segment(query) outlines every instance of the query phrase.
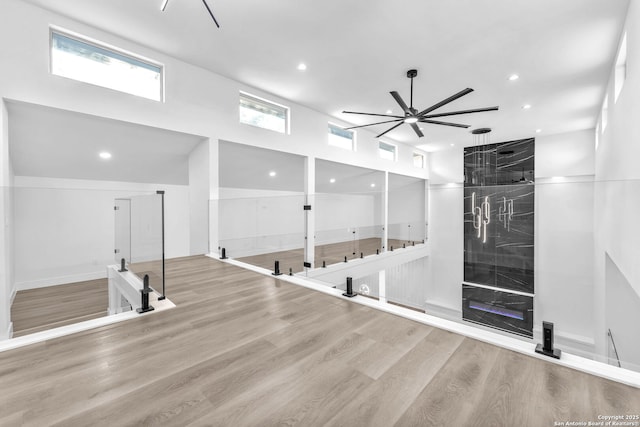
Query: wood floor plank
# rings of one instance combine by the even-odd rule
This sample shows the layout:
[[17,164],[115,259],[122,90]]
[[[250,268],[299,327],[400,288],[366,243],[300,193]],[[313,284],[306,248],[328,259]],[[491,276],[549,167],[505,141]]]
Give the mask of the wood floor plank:
[[387,426],[392,425],[528,426],[551,425],[552,421],[591,420],[598,414],[632,414],[640,412],[640,390],[486,344],[297,286],[205,257],[190,257],[167,261],[167,295],[178,306],[174,309],[0,353],[0,426],[87,425],[97,426],[144,425],[240,426],[301,425]]
[[[389,426],[394,424],[404,413],[427,383],[428,384],[455,351],[464,339],[462,336],[437,329],[432,329],[425,337],[367,389],[353,398],[347,405],[332,418],[328,425],[343,426],[361,425],[372,426]],[[410,377],[412,381],[406,381]]]
[[107,315],[108,303],[108,286],[107,279],[93,280],[34,289],[18,291],[11,307],[11,319],[13,323],[14,332],[13,336],[17,337],[33,333],[100,317]]
[[[486,391],[484,384],[495,362],[500,348],[471,339],[465,338],[448,361],[416,398],[395,426],[429,426],[464,425],[469,418],[469,414],[477,405]],[[450,403],[457,402],[456,406]]]

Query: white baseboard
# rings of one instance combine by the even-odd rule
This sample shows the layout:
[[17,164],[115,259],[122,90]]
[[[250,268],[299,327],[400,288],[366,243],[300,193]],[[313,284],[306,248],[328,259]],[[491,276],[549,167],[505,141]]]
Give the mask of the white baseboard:
[[425,301],[425,309],[426,313],[432,315],[443,318],[449,320],[455,321],[459,321],[462,317],[462,312],[458,309],[454,309],[450,307],[434,301]]
[[18,291],[41,288],[46,287],[72,283],[106,278],[106,267],[99,271],[63,276],[41,279],[32,281],[18,282],[16,284],[16,290]]
[[13,322],[9,322],[9,324],[6,332],[5,339],[11,339],[13,336]]
[[15,299],[17,292],[17,287],[14,286],[14,287],[11,294],[10,298],[10,302],[9,306],[11,306],[13,303]]
[[[583,336],[569,333],[557,330],[554,330],[554,345],[564,351],[566,351],[579,356],[590,359],[595,359],[595,342],[593,338]],[[534,326],[534,337],[539,337],[539,341],[542,342],[542,329],[538,326]]]

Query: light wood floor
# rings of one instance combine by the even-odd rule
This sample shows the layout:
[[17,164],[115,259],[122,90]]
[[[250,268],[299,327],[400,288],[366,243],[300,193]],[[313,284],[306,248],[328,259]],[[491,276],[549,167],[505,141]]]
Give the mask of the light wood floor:
[[597,421],[597,415],[639,414],[640,390],[555,365],[290,284],[205,257],[196,257],[167,261],[167,296],[177,304],[177,308],[0,354],[0,426],[28,425],[90,426],[161,425],[190,426],[268,426],[277,425],[322,426],[553,426],[554,421]]
[[[360,258],[361,254],[365,256],[376,254],[377,250],[382,251],[381,246],[382,239],[377,238],[369,238],[323,245],[317,245],[314,250],[315,256],[314,260],[315,268],[321,268],[324,262],[326,266],[338,263],[344,262],[345,256],[349,260]],[[275,252],[265,254],[236,258],[240,261],[274,271],[274,262],[278,259],[280,267],[280,272],[284,274],[288,274],[290,270],[294,273],[302,272],[304,269],[303,265],[304,261],[304,248],[291,250]],[[389,246],[395,249],[402,248],[403,244],[410,245],[413,243],[394,239],[388,239]],[[233,257],[233,253],[227,255]]]
[[75,323],[100,317],[107,315],[108,303],[108,284],[107,279],[94,280],[21,291],[17,293],[11,308],[11,318],[14,329],[14,337],[16,337]]

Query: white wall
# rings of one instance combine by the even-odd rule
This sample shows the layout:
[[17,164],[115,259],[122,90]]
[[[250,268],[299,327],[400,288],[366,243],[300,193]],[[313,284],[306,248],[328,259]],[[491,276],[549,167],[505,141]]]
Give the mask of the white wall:
[[13,193],[11,187],[13,183],[13,173],[9,156],[8,129],[8,115],[5,103],[0,101],[0,238],[2,242],[0,246],[0,339],[10,338],[12,334],[12,324],[10,318],[10,308],[15,292],[13,260]]
[[[640,298],[610,257],[606,256],[605,266],[606,274],[606,328],[611,331],[622,367],[640,371],[640,340],[638,340],[638,325],[640,325]],[[609,341],[607,353],[610,363],[616,365],[617,363],[612,343]]]
[[189,156],[189,204],[190,226],[190,255],[204,254],[209,252],[209,213],[210,172],[209,141],[204,141],[196,146]]
[[14,192],[15,231],[14,248],[15,282],[19,290],[97,278],[106,277],[106,265],[115,263],[114,248],[114,199],[144,194],[151,194],[158,190],[165,190],[165,253],[167,258],[189,255],[189,221],[188,186],[164,185],[27,177],[16,177]]
[[[461,313],[461,305],[462,295],[461,286],[463,279],[463,223],[464,219],[463,210],[463,188],[461,183],[437,184],[430,184],[429,193],[428,236],[428,242],[431,248],[431,254],[427,262],[427,272],[426,301],[432,314],[447,316],[453,311]],[[462,171],[462,154],[460,154],[458,170]]]
[[[4,63],[12,66],[0,67],[0,97],[134,123],[203,136],[209,139],[209,198],[216,201],[218,178],[218,140],[225,140],[370,168],[374,168],[424,178],[428,177],[428,170],[413,168],[412,152],[416,149],[398,142],[398,162],[390,162],[379,158],[375,133],[365,130],[358,130],[358,152],[350,152],[327,145],[327,121],[340,122],[336,119],[249,86],[181,61],[106,32],[17,0],[5,0],[0,18],[0,48]],[[54,25],[155,60],[164,64],[166,72],[164,103],[157,102],[51,75],[49,71],[49,25]],[[292,121],[290,135],[285,135],[238,123],[238,95],[241,90],[290,106]],[[218,217],[216,209],[209,209],[209,239],[212,251],[218,247]]]
[[318,193],[315,197],[315,225],[316,245],[322,245],[353,240],[354,232],[356,240],[376,237],[381,237],[383,224],[375,221],[380,219],[379,211],[381,211],[380,200],[380,193],[359,194]]
[[[425,239],[425,226],[426,222],[425,207],[425,181],[420,181],[389,191],[389,200],[388,204],[389,214],[388,220],[389,224],[389,238],[394,239],[419,241]],[[390,181],[394,178],[390,175],[389,179]],[[411,224],[411,228],[407,227]]]
[[[595,251],[594,278],[596,285],[594,298],[597,304],[594,314],[597,329],[596,336],[598,352],[605,357],[607,344],[606,329],[607,322],[605,302],[610,286],[606,272],[606,261],[608,256],[636,294],[640,296],[640,244],[637,237],[637,213],[640,208],[640,168],[636,165],[640,154],[640,128],[637,121],[640,116],[640,101],[637,95],[640,91],[640,27],[640,5],[636,2],[630,2],[625,27],[627,38],[627,62],[625,82],[617,101],[615,101],[614,82],[615,68],[612,66],[608,88],[602,99],[608,94],[607,128],[602,129],[602,116],[599,121],[601,130],[598,147],[596,151],[596,194],[594,202],[595,224]],[[630,324],[626,325],[637,333],[637,325]],[[640,366],[640,359],[633,362]]]
[[298,192],[251,189],[229,188],[219,188],[219,199],[214,203],[219,213],[219,240],[220,246],[225,248],[227,256],[235,258],[277,251],[302,248],[304,244],[304,193]]
[[536,143],[535,174],[536,178],[591,176],[595,173],[594,129],[587,129],[580,131],[550,135],[536,136]]
[[[585,355],[593,351],[594,333],[592,312],[594,308],[593,292],[594,286],[590,267],[593,263],[592,211],[593,199],[594,142],[592,130],[536,137],[536,216],[535,289],[536,293],[534,318],[536,335],[542,320],[555,322],[557,343]],[[461,309],[461,285],[463,278],[463,152],[462,147],[430,154],[429,221],[429,240],[432,250],[428,266],[427,307],[445,316]]]
[[594,245],[593,226],[594,222],[593,213],[594,184],[591,179],[580,179],[565,178],[553,181],[539,179],[536,185],[535,226],[535,275],[534,328],[536,339],[541,336],[541,321],[554,322],[557,346],[565,351],[586,356],[593,356],[595,339],[594,308],[593,251]]
[[[355,165],[426,178],[427,170],[412,167],[412,154],[415,148],[398,143],[398,162],[390,162],[379,158],[375,133],[364,130],[358,131],[358,152],[351,152],[327,145],[327,121],[338,121],[323,114],[178,60],[105,32],[17,0],[5,0],[0,18],[0,40],[4,60],[12,66],[0,68],[0,96],[100,116],[203,136],[215,140],[220,139],[303,155],[308,155]],[[56,25],[161,62],[166,67],[166,102],[160,103],[55,76],[49,75],[48,33],[50,24]],[[238,123],[238,96],[240,89],[291,107],[291,135],[285,135]]]

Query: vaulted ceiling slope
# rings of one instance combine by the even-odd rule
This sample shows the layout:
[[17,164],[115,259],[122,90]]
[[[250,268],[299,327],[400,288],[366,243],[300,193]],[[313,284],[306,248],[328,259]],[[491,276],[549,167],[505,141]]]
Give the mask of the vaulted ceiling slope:
[[[10,122],[9,148],[15,175],[60,178],[184,185],[189,183],[188,161],[190,152],[200,143],[204,141],[203,137],[176,132],[27,103],[11,101],[7,103]],[[99,152],[109,152],[113,158],[105,161],[99,157]]]
[[[396,90],[406,99],[409,94],[408,68],[418,69],[414,96],[426,107],[469,86],[476,91],[441,110],[457,110],[498,104],[501,111],[462,116],[461,122],[477,127],[492,127],[496,141],[532,136],[537,128],[546,133],[558,133],[594,127],[624,22],[629,0],[405,0],[401,1],[283,0],[208,1],[222,27],[217,29],[200,0],[170,0],[165,11],[160,11],[161,0],[127,1],[70,0],[55,2],[44,0],[25,0],[31,3],[81,21],[247,84],[254,86],[356,125],[368,123],[367,117],[353,117],[341,114],[342,110],[381,112],[399,109],[388,91]],[[471,143],[468,131],[424,124],[425,138],[418,139],[410,127],[401,127],[389,134],[389,138],[415,145],[428,144]],[[507,80],[513,72],[521,76],[516,82]],[[301,61],[309,67],[303,72],[296,70]],[[521,108],[525,103],[532,106],[527,111]]]

